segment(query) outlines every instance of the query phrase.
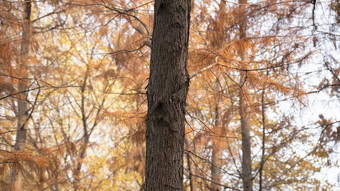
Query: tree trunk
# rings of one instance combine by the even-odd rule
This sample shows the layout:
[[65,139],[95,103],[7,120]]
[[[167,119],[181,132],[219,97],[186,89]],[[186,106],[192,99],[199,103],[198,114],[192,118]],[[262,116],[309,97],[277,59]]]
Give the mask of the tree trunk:
[[[263,189],[263,170],[265,159],[265,153],[266,135],[266,126],[265,105],[265,90],[266,88],[264,83],[263,88],[261,98],[262,122],[262,147],[261,160],[259,172],[259,191],[262,191]],[[267,75],[268,77],[268,73],[267,71]]]
[[[220,94],[221,88],[221,82],[219,79],[220,74],[216,74],[216,81],[215,83],[217,95],[215,101],[215,125],[213,129],[212,142],[211,171],[211,178],[213,181],[210,189],[213,191],[221,191],[221,185],[220,187],[222,175],[221,169],[222,165],[222,151],[223,153],[222,143],[224,142],[225,130],[222,120],[223,112],[222,114],[223,107]],[[217,18],[213,26],[213,34],[211,40],[210,38],[212,49],[220,49],[223,45],[226,39],[226,0],[221,0],[219,5],[219,9],[218,13]]]
[[[223,128],[222,119],[222,104],[220,98],[220,96],[216,96],[215,103],[215,127],[213,128],[212,141],[212,150],[211,179],[215,182],[211,184],[211,190],[214,191],[220,191],[222,186],[218,185],[219,184],[221,184],[221,178],[222,154],[223,149],[221,145],[222,145],[223,139],[225,133]],[[221,90],[219,81],[216,78],[216,90],[219,94]]]
[[[191,157],[189,152],[186,153],[187,162],[188,174],[188,178],[190,182],[190,191],[195,191],[197,190],[196,181],[196,177],[193,175],[196,175],[194,168],[195,168],[193,163],[194,163],[193,159]],[[185,144],[188,150],[189,150],[195,153],[195,143],[193,142],[191,147],[190,143],[186,140],[185,139]]]
[[[245,93],[247,89],[247,71],[240,71],[240,83],[241,85],[239,95],[239,113],[241,122],[242,144],[242,169],[243,187],[244,191],[252,191],[252,170],[251,165],[252,167],[251,154],[251,141],[250,132],[249,117],[250,117],[249,113],[249,109],[246,98]],[[247,20],[245,8],[246,8],[247,0],[239,0],[240,6],[239,16],[240,22],[240,40],[246,40],[246,32]],[[241,60],[244,61],[246,60],[246,50],[242,47],[239,52]],[[240,69],[246,69],[244,62]]]
[[[242,174],[244,191],[252,191],[252,172],[251,165],[252,167],[251,156],[251,141],[250,132],[248,107],[246,101],[244,93],[246,87],[244,84],[240,91],[239,96],[239,111],[241,123],[242,143]],[[245,83],[245,78],[246,74],[243,74],[246,72],[241,72],[241,84]]]
[[[90,135],[86,111],[86,97],[85,93],[88,81],[90,69],[89,70],[89,65],[87,65],[84,78],[83,83],[81,87],[81,102],[80,107],[83,129],[82,145],[80,146],[79,153],[76,157],[77,157],[76,163],[76,167],[73,171],[73,175],[74,179],[73,185],[74,191],[80,190],[82,188],[81,183],[81,171],[84,159],[86,158],[86,154],[89,144]],[[96,122],[94,122],[92,129],[96,126]],[[100,110],[97,111],[96,121]]]
[[[17,121],[17,129],[16,140],[14,148],[17,151],[23,151],[25,146],[27,129],[28,113],[27,95],[28,95],[27,88],[28,90],[28,78],[27,63],[25,63],[27,59],[28,53],[29,55],[30,40],[32,33],[32,26],[30,18],[31,14],[31,1],[29,0],[24,3],[24,14],[22,34],[20,54],[19,61],[19,70],[20,74],[19,78],[20,78],[18,85],[18,92],[22,92],[19,96],[18,102]],[[14,187],[15,191],[19,191],[23,189],[23,176],[20,170],[19,164],[15,164],[11,176],[11,180]]]
[[149,81],[147,93],[148,105],[146,143],[146,191],[166,191],[183,190],[183,164],[184,144],[185,122],[185,110],[186,100],[189,83],[189,78],[187,70],[188,47],[191,0],[156,0],[154,10],[154,22]]

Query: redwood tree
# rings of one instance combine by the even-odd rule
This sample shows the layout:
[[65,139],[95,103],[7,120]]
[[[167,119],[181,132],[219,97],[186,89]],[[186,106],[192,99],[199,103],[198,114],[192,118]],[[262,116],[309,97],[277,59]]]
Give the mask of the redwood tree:
[[167,190],[183,190],[183,162],[184,144],[185,122],[185,108],[189,82],[189,78],[187,70],[188,46],[190,18],[191,0],[156,0],[154,10],[154,26],[153,31],[149,82],[147,90],[148,107],[146,139],[146,191]]

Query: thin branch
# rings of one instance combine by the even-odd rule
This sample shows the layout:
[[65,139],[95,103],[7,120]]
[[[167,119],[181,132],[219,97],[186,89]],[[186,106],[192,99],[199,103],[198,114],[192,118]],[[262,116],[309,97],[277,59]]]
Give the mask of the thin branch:
[[[150,32],[146,24],[142,21],[136,16],[136,13],[134,10],[135,9],[130,9],[126,11],[119,10],[116,8],[108,6],[103,0],[100,1],[104,4],[101,5],[108,9],[114,11],[119,12],[117,13],[122,14],[132,17],[138,21],[138,22],[142,24],[145,29],[147,33],[147,42],[146,40],[145,45],[149,46],[151,49],[151,44],[150,39],[151,37]],[[135,15],[133,15],[129,13],[126,13],[129,11],[133,11],[135,14]]]
[[218,185],[222,187],[224,187],[224,189],[229,189],[238,191],[242,191],[236,188],[227,186],[223,184],[218,183],[214,181],[211,179],[206,178],[202,176],[201,176],[191,173],[191,176],[193,176],[197,177],[206,181],[208,181],[214,184]]
[[49,13],[45,15],[40,17],[33,20],[31,21],[34,22],[35,22],[44,18],[52,15],[61,13],[66,11],[66,9],[64,9],[56,12],[54,11]]
[[73,87],[71,88],[75,87],[78,88],[81,86],[69,86],[53,87],[46,87],[44,88],[40,86],[40,87],[33,88],[18,92],[14,93],[1,97],[0,96],[0,100],[1,100],[14,96],[24,93],[36,90],[40,90],[40,89],[44,90],[53,89],[69,88]]

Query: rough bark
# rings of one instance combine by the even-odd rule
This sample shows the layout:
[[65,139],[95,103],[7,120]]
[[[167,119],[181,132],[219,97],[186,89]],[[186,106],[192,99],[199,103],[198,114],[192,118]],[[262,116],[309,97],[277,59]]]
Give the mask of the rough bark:
[[145,178],[147,191],[166,191],[183,190],[183,166],[184,144],[185,122],[185,110],[186,100],[189,83],[189,78],[187,70],[188,47],[191,0],[156,0],[154,10],[154,26],[153,31],[149,82],[147,91],[148,107],[147,121],[146,142],[146,173]]
[[[251,143],[249,119],[250,115],[245,93],[247,89],[247,71],[240,71],[240,81],[239,104],[239,112],[241,123],[242,145],[242,171],[243,187],[244,191],[252,191],[252,170],[251,165],[252,167],[251,154]],[[246,8],[247,0],[239,0],[240,8],[239,14],[240,24],[240,40],[246,40],[246,34],[247,20],[245,8]],[[246,50],[241,47],[239,53],[241,60],[245,61],[247,56]],[[243,62],[241,68],[246,70],[245,62]]]
[[[19,78],[20,78],[18,85],[18,92],[23,92],[19,96],[18,102],[17,121],[17,130],[16,139],[14,147],[15,151],[24,151],[25,144],[26,140],[27,129],[28,113],[27,93],[28,85],[28,73],[26,60],[29,53],[30,41],[32,33],[32,26],[30,18],[31,16],[31,1],[29,0],[24,3],[24,14],[22,30],[22,35],[20,51],[19,64],[19,70],[20,74]],[[15,163],[11,176],[11,180],[14,187],[15,191],[21,191],[23,188],[23,176],[20,170],[20,165]]]

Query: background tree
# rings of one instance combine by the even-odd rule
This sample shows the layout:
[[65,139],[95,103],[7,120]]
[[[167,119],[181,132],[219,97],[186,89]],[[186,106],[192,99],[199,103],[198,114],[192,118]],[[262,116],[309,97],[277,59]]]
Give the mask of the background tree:
[[[202,39],[201,47],[192,52],[192,64],[188,67],[194,69],[193,74],[194,79],[191,84],[191,89],[196,93],[193,101],[189,95],[189,106],[191,115],[203,128],[198,127],[194,122],[190,124],[191,131],[197,138],[203,135],[197,131],[211,131],[209,118],[212,114],[203,109],[209,108],[209,101],[203,101],[204,96],[200,97],[197,90],[193,89],[195,81],[199,82],[202,88],[209,78],[200,81],[206,74],[224,67],[230,69],[225,78],[233,80],[225,83],[227,87],[221,91],[226,91],[228,96],[236,94],[231,91],[232,84],[240,86],[235,80],[239,75],[234,76],[233,70],[247,73],[246,85],[248,85],[245,102],[249,105],[250,117],[254,123],[250,124],[251,130],[254,134],[252,147],[257,153],[264,133],[267,141],[262,147],[266,149],[266,154],[252,155],[253,179],[258,182],[258,169],[273,160],[273,156],[277,155],[281,159],[285,158],[279,150],[285,148],[295,149],[287,145],[299,144],[307,140],[303,138],[310,133],[308,129],[304,127],[297,131],[293,130],[293,136],[288,136],[279,142],[274,143],[272,138],[278,133],[282,136],[294,120],[285,116],[268,119],[265,114],[269,112],[271,116],[276,113],[280,115],[275,108],[280,107],[275,103],[280,103],[283,96],[292,96],[301,101],[303,91],[301,81],[296,77],[291,76],[291,70],[297,62],[301,65],[310,59],[311,52],[304,52],[294,43],[301,42],[302,47],[305,42],[302,33],[297,33],[294,28],[285,28],[286,22],[298,19],[298,15],[306,13],[302,10],[310,4],[302,3],[278,3],[274,2],[260,2],[252,4],[246,4],[248,19],[248,38],[242,40],[227,41],[231,37],[237,36],[239,20],[232,19],[240,17],[230,16],[230,21],[226,24],[230,37],[226,39],[223,49],[214,51],[202,48],[204,43],[208,43],[195,21],[203,26],[211,20],[201,15],[208,15],[204,7],[208,5],[202,5],[202,14],[194,21],[197,33],[193,33],[196,42]],[[230,161],[231,167],[226,169],[228,163],[224,163],[225,167],[221,170],[225,176],[234,181],[229,181],[225,188],[231,187],[236,189],[236,186],[230,186],[232,182],[238,185],[237,181],[240,175],[240,169],[237,164],[239,160],[236,152],[240,147],[236,144],[232,144],[230,137],[225,137],[226,151],[232,145],[231,152],[224,156],[226,161]],[[276,165],[270,164],[271,171],[278,171],[268,174],[283,174],[282,176],[272,177],[262,189],[276,182],[278,187],[288,181],[294,182],[298,180],[280,165],[281,161],[277,160]],[[298,156],[293,160],[287,158],[285,162],[290,164],[295,168],[313,164],[315,160],[308,160],[312,153],[316,153],[315,147],[305,148],[308,156]],[[273,27],[263,28],[261,34],[256,32],[259,27],[255,21],[265,19],[267,14],[278,14],[277,19],[271,23]],[[240,49],[246,49],[250,57],[245,63],[232,56]],[[206,172],[204,165],[209,157],[205,151],[208,147],[203,147],[202,152],[196,150],[203,164],[198,167],[201,171]],[[261,114],[261,96],[262,91],[266,89],[264,115]],[[229,15],[237,15],[237,7],[230,4],[226,7]],[[320,184],[314,179],[305,179],[308,186]],[[213,182],[208,175],[197,174],[204,180]],[[318,168],[309,168],[309,173],[316,173]],[[240,64],[247,64],[248,69],[242,69]],[[278,129],[280,123],[289,125]],[[265,129],[260,132],[259,127],[263,124]],[[233,112],[234,120],[239,117]],[[287,47],[291,47],[289,52],[285,52]],[[265,116],[265,120],[261,122],[261,116]],[[210,144],[206,140],[201,144]],[[230,101],[236,98],[229,97]],[[297,39],[290,41],[286,39]],[[265,155],[263,158],[258,156]],[[274,170],[274,166],[278,168]]]

